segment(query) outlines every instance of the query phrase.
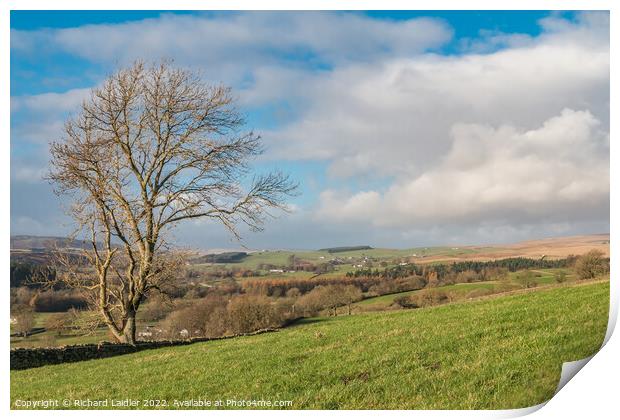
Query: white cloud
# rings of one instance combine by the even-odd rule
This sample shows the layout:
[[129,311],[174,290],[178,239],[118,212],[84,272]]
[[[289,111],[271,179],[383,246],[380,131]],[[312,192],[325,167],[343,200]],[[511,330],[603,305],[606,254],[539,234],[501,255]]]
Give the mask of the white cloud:
[[15,96],[11,98],[11,112],[27,111],[35,113],[43,111],[46,112],[53,110],[57,112],[66,112],[75,110],[88,95],[90,88],[83,89],[74,89],[61,93],[57,93],[53,92],[34,95]]
[[12,179],[20,182],[31,183],[36,183],[40,182],[46,174],[47,170],[46,165],[42,165],[22,164],[15,162],[12,164],[11,177]]
[[451,148],[438,165],[411,179],[403,179],[390,186],[383,195],[376,191],[360,192],[347,197],[333,191],[324,191],[318,217],[340,222],[370,221],[377,227],[399,227],[415,228],[423,225],[496,222],[531,223],[541,219],[576,220],[606,213],[609,203],[609,136],[590,112],[565,109],[561,114],[546,121],[538,129],[522,131],[512,126],[493,127],[476,124],[459,124],[452,127]]
[[446,56],[426,55],[414,58],[386,60],[375,64],[342,66],[323,78],[306,81],[306,112],[296,121],[283,128],[265,133],[264,138],[270,142],[270,152],[276,157],[299,159],[327,159],[331,161],[331,174],[349,176],[367,173],[376,173],[393,176],[418,174],[440,159],[450,148],[450,129],[455,123],[510,124],[524,128],[535,127],[565,108],[587,109],[606,126],[608,122],[609,102],[609,47],[604,37],[598,47],[574,42],[558,43],[555,36],[545,36],[543,41],[527,47],[509,49],[483,55]]
[[64,122],[68,115],[76,111],[81,103],[87,96],[91,89],[73,89],[62,93],[45,93],[37,95],[27,95],[11,97],[11,131],[12,141],[26,142],[40,145],[45,148],[50,141],[59,139],[63,132]]
[[485,232],[509,232],[508,226],[568,226],[609,220],[609,51],[608,14],[583,14],[576,24],[552,17],[542,22],[545,32],[539,37],[513,39],[511,47],[487,54],[472,53],[455,56],[425,55],[407,58],[392,58],[369,64],[348,63],[319,79],[309,79],[305,85],[306,110],[296,122],[264,134],[270,146],[270,153],[278,158],[324,160],[330,162],[329,173],[335,177],[358,180],[362,177],[386,177],[391,180],[387,185],[355,191],[327,188],[320,196],[316,219],[336,223],[412,230],[448,224],[456,231],[466,224],[491,225]]
[[[320,76],[312,71],[315,66],[325,69],[348,62],[377,60],[387,56],[416,54],[440,46],[451,38],[451,28],[442,21],[424,18],[395,22],[373,19],[360,14],[316,12],[302,13],[285,12],[275,13],[266,12],[240,13],[235,12],[204,15],[164,15],[159,18],[116,24],[85,25],[80,27],[31,31],[11,30],[11,50],[13,55],[39,57],[47,54],[62,53],[94,62],[104,67],[125,65],[137,59],[154,60],[173,58],[178,64],[195,68],[202,72],[207,80],[235,86],[241,106],[258,106],[285,99],[301,106],[307,92],[307,81]],[[61,93],[49,93],[11,97],[11,105],[13,137],[33,143],[44,144],[60,135],[68,112],[76,110],[80,102],[87,96],[89,89],[74,89]],[[37,119],[20,120],[20,114],[34,115]],[[286,112],[282,118],[291,117]]]
[[[372,19],[360,15],[321,13],[238,13],[203,16],[172,16],[114,25],[90,25],[77,28],[11,32],[12,53],[24,55],[60,51],[106,66],[126,63],[137,58],[173,57],[177,63],[203,69],[207,78],[234,85],[243,107],[279,104],[286,125],[260,131],[268,146],[267,158],[328,161],[330,176],[341,184],[351,179],[389,179],[388,184],[347,191],[328,186],[319,197],[314,220],[310,208],[297,209],[292,218],[306,236],[316,241],[336,236],[363,243],[374,239],[388,246],[392,240],[405,242],[422,237],[436,243],[446,239],[467,243],[494,238],[524,238],[526,234],[573,233],[609,225],[609,13],[583,13],[575,23],[554,16],[543,20],[541,36],[487,32],[480,39],[461,42],[466,54],[442,55],[427,53],[451,39],[451,29],[438,20],[420,19],[400,22]],[[87,91],[78,89],[64,93],[12,98],[12,138],[42,145],[59,133],[67,112],[76,108]],[[290,242],[290,225],[278,221],[272,228],[281,243]],[[13,177],[26,180],[35,172],[26,169],[13,171]],[[38,117],[26,121],[21,115]]]
[[448,25],[439,20],[420,18],[395,22],[375,19],[352,13],[304,12],[264,12],[236,13],[214,13],[198,16],[168,14],[159,18],[116,24],[87,25],[71,28],[30,31],[11,30],[11,48],[17,54],[26,55],[60,51],[95,62],[125,64],[138,58],[158,60],[163,57],[173,58],[181,64],[202,66],[211,79],[222,78],[232,83],[247,76],[248,68],[274,65],[275,64],[296,67],[295,58],[304,57],[316,66],[331,65],[353,60],[371,61],[379,57],[397,54],[414,54],[440,46],[451,38],[452,32]]

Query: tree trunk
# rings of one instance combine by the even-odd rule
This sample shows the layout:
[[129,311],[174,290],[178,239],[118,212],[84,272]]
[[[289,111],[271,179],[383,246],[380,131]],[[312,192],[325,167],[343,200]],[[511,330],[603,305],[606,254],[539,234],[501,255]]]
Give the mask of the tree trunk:
[[128,316],[126,324],[121,337],[121,342],[135,346],[136,342],[135,338],[136,334],[136,322],[135,318],[136,316],[134,312]]

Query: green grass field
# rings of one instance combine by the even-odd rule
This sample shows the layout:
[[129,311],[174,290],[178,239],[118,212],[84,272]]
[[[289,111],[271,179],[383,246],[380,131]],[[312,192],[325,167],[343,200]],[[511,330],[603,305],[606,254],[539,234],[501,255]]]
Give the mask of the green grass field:
[[[535,277],[534,280],[538,285],[554,284],[555,282],[556,284],[555,275],[561,271],[566,272],[566,281],[572,281],[577,279],[576,274],[570,269],[566,269],[557,268],[553,269],[532,269],[531,271],[536,275],[541,277]],[[523,273],[520,271],[518,272],[510,273],[510,277],[512,281],[516,281],[518,276]]]
[[[502,249],[485,247],[473,248],[466,248],[438,246],[439,247],[423,247],[403,249],[376,248],[368,250],[360,250],[331,253],[324,251],[300,250],[296,251],[286,250],[270,250],[253,252],[241,261],[237,263],[215,264],[196,264],[192,267],[198,270],[204,270],[209,271],[212,267],[229,268],[242,268],[255,270],[262,264],[271,264],[277,266],[287,265],[290,256],[294,255],[301,260],[316,263],[326,262],[333,258],[338,258],[344,260],[366,257],[384,260],[403,258],[414,256],[421,257],[456,257],[471,256],[491,249],[495,250]],[[354,268],[349,264],[348,266],[337,266],[338,271],[349,271]]]
[[497,281],[488,281],[486,282],[462,283],[447,286],[443,286],[430,289],[426,288],[420,290],[403,292],[379,296],[363,300],[357,303],[356,306],[367,307],[373,307],[376,311],[389,306],[398,298],[404,296],[413,295],[424,292],[429,290],[446,292],[452,299],[461,299],[467,297],[468,294],[475,291],[484,291],[490,294],[495,293],[501,293],[507,291],[514,290],[521,287],[513,284],[508,284]]
[[[77,332],[69,332],[65,331],[60,335],[54,331],[45,331],[41,333],[37,333],[26,337],[18,336],[14,336],[10,337],[10,344],[11,348],[22,347],[52,347],[68,345],[95,343],[102,341],[108,341],[112,339],[106,327],[100,327],[93,331],[87,335]],[[34,327],[45,327],[46,320],[55,313],[50,312],[48,313],[44,312],[42,313],[35,313],[34,323]],[[11,325],[11,333],[13,328]]]
[[60,336],[55,332],[51,332],[47,331],[26,337],[12,337],[10,342],[11,348],[24,347],[53,347],[69,345],[96,343],[103,341],[109,341],[112,339],[108,331],[107,327],[102,327],[87,335],[77,333],[73,334],[64,333]]
[[[523,285],[519,283],[518,276],[524,272],[520,271],[518,272],[509,273],[508,281],[491,281],[467,283],[461,283],[429,289],[403,292],[379,296],[363,300],[355,304],[355,307],[365,311],[377,311],[384,310],[392,305],[395,299],[405,296],[412,295],[430,290],[441,291],[446,293],[452,301],[457,301],[480,296],[501,293],[523,288]],[[561,270],[567,273],[566,281],[571,282],[576,280],[575,274],[566,269],[545,269],[543,270],[531,270],[536,274],[541,276],[534,279],[538,286],[543,286],[556,284],[555,274]]]
[[551,398],[559,380],[562,363],[587,357],[599,349],[605,333],[608,318],[609,282],[568,286],[423,309],[373,313],[311,320],[275,333],[148,351],[111,358],[11,372],[11,404],[16,400],[71,399],[164,399],[171,408],[174,400],[201,399],[239,399],[292,400],[292,408],[343,409],[502,409],[531,406]]

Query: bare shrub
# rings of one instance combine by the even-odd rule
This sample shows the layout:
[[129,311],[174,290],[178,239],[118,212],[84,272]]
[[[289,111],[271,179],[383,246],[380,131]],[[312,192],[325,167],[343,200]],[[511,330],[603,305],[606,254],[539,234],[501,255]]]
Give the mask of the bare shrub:
[[315,316],[318,312],[324,308],[323,295],[322,291],[325,286],[318,286],[308,293],[301,296],[297,301],[297,306],[305,316]]
[[223,306],[215,308],[206,321],[204,327],[204,335],[207,337],[220,337],[226,335],[230,333],[229,328],[230,322],[228,313],[226,307]]
[[448,303],[450,299],[448,295],[443,291],[432,289],[428,289],[412,294],[396,298],[393,302],[404,308],[420,308],[438,305]]
[[251,332],[266,328],[280,326],[283,320],[281,315],[273,304],[271,300],[263,296],[255,295],[240,295],[234,297],[228,305],[227,309],[230,325],[231,332],[235,334]]
[[363,296],[361,290],[354,286],[338,286],[338,289],[336,291],[339,295],[339,305],[347,305],[347,311],[348,315],[351,315],[351,307],[352,303],[362,300]]
[[443,291],[431,290],[425,290],[416,295],[419,303],[421,307],[432,306],[441,304],[448,303],[450,299],[447,293]]
[[15,332],[25,337],[28,335],[34,326],[34,313],[33,309],[29,306],[25,305],[18,305],[13,307],[11,311],[11,315],[14,321],[13,323]]
[[214,314],[220,313],[222,309],[226,307],[227,301],[221,296],[213,295],[206,298],[195,301],[192,305],[173,311],[159,324],[159,328],[162,332],[163,338],[174,339],[204,336],[207,324],[214,318]]
[[378,296],[388,294],[422,289],[430,283],[422,276],[410,276],[405,278],[385,279],[377,284],[372,286],[368,290],[368,296]]
[[567,281],[567,275],[565,271],[558,271],[560,272],[556,273],[554,277],[556,282],[561,284]]
[[18,305],[28,305],[35,293],[35,291],[27,287],[24,286],[16,288],[11,288],[11,306]]
[[[78,335],[92,335],[98,328],[106,326],[104,322],[96,311],[71,309],[67,312],[68,322],[71,329]],[[112,341],[119,341],[116,336],[112,335],[111,336]]]
[[580,279],[591,279],[609,273],[609,260],[603,257],[604,254],[599,250],[594,249],[576,259],[575,266],[575,271]]
[[411,295],[406,295],[404,296],[400,296],[394,299],[393,303],[403,308],[412,309],[418,308],[419,307],[417,303],[414,299],[411,298]]
[[529,270],[525,270],[517,275],[516,279],[523,287],[528,288],[536,287],[537,286],[537,282],[535,280],[536,276],[533,272]]
[[45,329],[51,332],[55,332],[57,336],[61,336],[63,332],[67,331],[71,326],[71,318],[70,314],[66,313],[56,313],[48,316],[45,322]]
[[457,273],[456,278],[456,283],[470,283],[478,280],[479,279],[479,275],[473,270],[466,270],[461,272]]
[[173,304],[167,296],[160,294],[156,294],[148,297],[147,301],[143,304],[142,311],[142,317],[143,321],[152,322],[159,321],[165,318],[173,309]]
[[348,309],[348,313],[351,314],[351,304],[362,299],[362,293],[360,289],[351,285],[347,285],[335,284],[337,285],[319,286],[315,288],[310,292],[298,299],[297,304],[302,308],[303,312],[311,316],[317,314],[320,310],[328,309],[333,316],[337,315],[337,308],[346,305]]
[[299,289],[295,287],[292,288],[286,291],[286,296],[290,298],[297,298],[301,296],[301,293]]

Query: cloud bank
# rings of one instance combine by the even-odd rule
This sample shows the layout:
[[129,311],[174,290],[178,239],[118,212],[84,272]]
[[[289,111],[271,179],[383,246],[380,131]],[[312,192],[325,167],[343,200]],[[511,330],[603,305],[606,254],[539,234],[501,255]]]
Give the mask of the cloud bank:
[[[89,63],[102,73],[137,59],[174,58],[177,63],[202,70],[207,79],[234,85],[241,105],[268,116],[269,123],[258,127],[268,148],[263,164],[314,162],[327,168],[318,181],[307,179],[319,193],[304,202],[294,214],[267,226],[267,231],[253,238],[249,245],[313,247],[357,242],[398,246],[423,243],[460,242],[494,242],[540,236],[608,230],[609,221],[609,13],[582,13],[572,21],[553,15],[539,22],[542,32],[538,36],[483,30],[478,38],[453,40],[453,29],[444,21],[426,18],[398,21],[382,20],[351,13],[272,13],[262,12],[184,16],[165,15],[160,18],[117,24],[86,25],[75,28],[11,32],[12,53],[22,58],[61,54]],[[13,191],[25,187],[45,191],[39,175],[46,164],[46,142],[60,135],[64,117],[76,108],[88,90],[80,87],[66,92],[12,97],[12,198],[12,227],[46,225],[45,215],[31,212],[32,198]],[[194,244],[205,240],[198,224],[181,229]],[[451,42],[458,49],[447,54],[440,49]],[[219,231],[207,240],[222,241],[225,235]]]

